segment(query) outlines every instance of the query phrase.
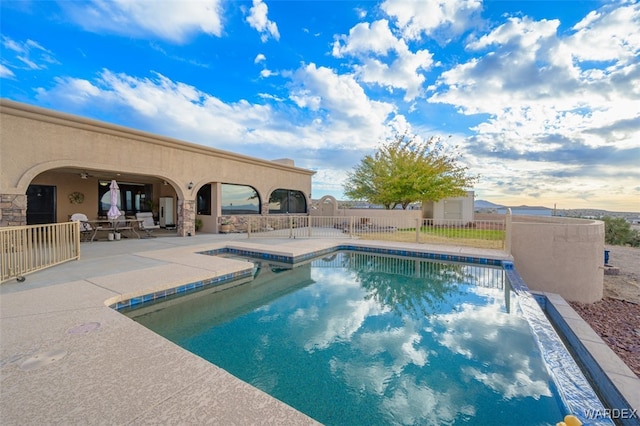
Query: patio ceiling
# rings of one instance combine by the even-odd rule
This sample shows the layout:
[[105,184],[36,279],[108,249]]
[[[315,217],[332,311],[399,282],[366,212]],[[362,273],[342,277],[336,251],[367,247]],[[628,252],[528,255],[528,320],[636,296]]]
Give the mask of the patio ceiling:
[[118,181],[125,182],[148,183],[160,183],[164,182],[164,179],[155,176],[117,172],[109,170],[100,170],[77,168],[60,168],[49,170],[48,173],[73,174],[78,175],[78,179],[82,179],[82,175],[85,174],[87,178],[102,180],[110,180],[114,179]]

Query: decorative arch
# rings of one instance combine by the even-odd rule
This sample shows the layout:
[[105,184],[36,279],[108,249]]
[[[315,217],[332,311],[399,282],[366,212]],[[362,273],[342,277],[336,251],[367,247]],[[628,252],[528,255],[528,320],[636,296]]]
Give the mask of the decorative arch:
[[337,200],[332,196],[328,195],[322,197],[319,201],[319,210],[320,210],[319,214],[322,216],[337,216],[338,205]]
[[155,178],[162,179],[172,186],[175,191],[178,198],[185,198],[185,189],[173,179],[171,177],[145,173],[137,171],[125,170],[120,170],[114,169],[112,165],[107,165],[103,163],[72,160],[56,160],[54,161],[40,163],[28,169],[22,174],[15,187],[16,193],[25,194],[32,181],[39,175],[48,171],[52,171],[56,169],[69,168],[75,168],[79,170],[107,170],[119,173],[128,173],[143,176],[151,176]]

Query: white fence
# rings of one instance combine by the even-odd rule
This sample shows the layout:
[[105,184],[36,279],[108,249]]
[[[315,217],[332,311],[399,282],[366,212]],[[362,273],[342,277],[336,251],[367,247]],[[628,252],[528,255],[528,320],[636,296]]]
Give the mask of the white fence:
[[80,255],[80,235],[79,222],[60,223],[9,227],[0,228],[0,282],[14,278],[71,260],[79,259]]
[[505,248],[506,230],[506,220],[481,220],[468,222],[452,220],[419,219],[406,217],[360,217],[288,215],[258,216],[246,215],[248,216],[233,216],[228,232],[246,232],[249,238],[352,238],[424,243],[435,243],[501,249]]

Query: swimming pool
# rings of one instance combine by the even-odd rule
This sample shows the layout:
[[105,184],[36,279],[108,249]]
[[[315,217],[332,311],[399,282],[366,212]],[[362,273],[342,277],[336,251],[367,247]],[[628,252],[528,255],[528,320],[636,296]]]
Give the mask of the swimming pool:
[[203,291],[196,296],[171,300],[127,313],[138,322],[325,424],[452,424],[460,422],[479,424],[554,424],[568,412],[567,399],[584,398],[558,388],[556,374],[551,370],[526,313],[531,307],[526,298],[511,289],[505,268],[352,252],[338,252],[296,265],[256,259],[255,280],[221,292]]

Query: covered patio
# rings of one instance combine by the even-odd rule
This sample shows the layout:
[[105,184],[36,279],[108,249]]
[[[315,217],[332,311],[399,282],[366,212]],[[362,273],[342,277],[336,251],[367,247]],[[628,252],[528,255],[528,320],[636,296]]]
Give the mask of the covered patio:
[[200,232],[217,233],[225,207],[225,189],[246,188],[242,194],[249,193],[252,199],[248,200],[254,214],[265,215],[273,211],[270,202],[284,194],[295,193],[303,198],[302,209],[310,204],[312,171],[296,167],[291,159],[267,160],[250,157],[110,124],[2,99],[0,103],[2,124],[0,131],[0,226],[16,226],[46,223],[67,222],[73,213],[82,213],[94,221],[105,215],[104,197],[110,180],[117,180],[121,191],[119,209],[132,218],[137,212],[151,212],[164,229],[174,228],[178,236],[195,236],[197,222]]

